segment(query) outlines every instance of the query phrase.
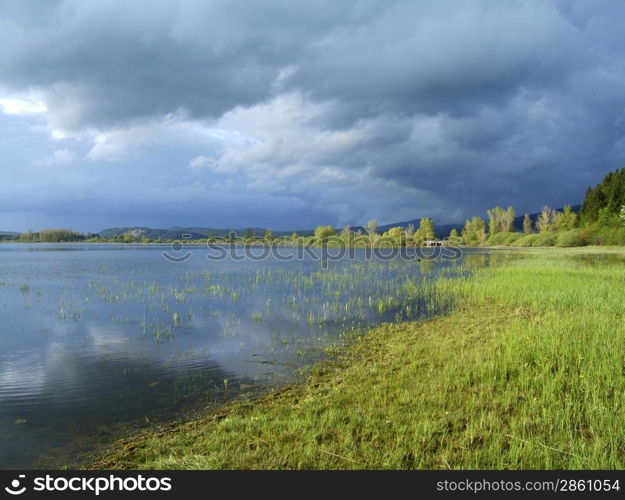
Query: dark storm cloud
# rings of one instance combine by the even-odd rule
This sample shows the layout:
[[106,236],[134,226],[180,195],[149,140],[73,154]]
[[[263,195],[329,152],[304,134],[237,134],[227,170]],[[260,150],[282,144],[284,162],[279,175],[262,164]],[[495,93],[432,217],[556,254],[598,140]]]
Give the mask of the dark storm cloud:
[[[495,102],[514,93],[522,84],[551,79],[571,65],[568,52],[583,49],[571,26],[546,2],[383,2],[298,2],[126,2],[60,2],[54,10],[46,3],[9,3],[4,23],[4,41],[0,61],[3,83],[17,87],[40,86],[49,91],[52,109],[63,117],[63,109],[71,100],[74,113],[60,123],[70,127],[88,124],[107,125],[119,120],[164,114],[182,108],[195,115],[218,115],[237,105],[248,105],[268,97],[280,69],[291,64],[298,69],[291,83],[322,99],[340,99],[342,105],[352,106],[355,114],[374,114],[386,110],[405,112],[470,109],[476,102]],[[38,12],[43,7],[47,17]]]
[[284,66],[298,62],[305,47],[332,30],[337,23],[349,24],[376,12],[376,8],[367,9],[360,15],[353,9],[327,1],[298,3],[285,1],[255,3],[239,0],[210,2],[200,1],[111,1],[102,2],[78,1],[55,2],[10,2],[2,6],[3,42],[0,51],[0,73],[4,85],[19,89],[29,85],[47,90],[47,101],[60,126],[71,128],[88,125],[107,126],[129,120],[158,116],[182,109],[194,116],[217,116],[237,105],[248,105],[268,97],[273,90],[272,84]]
[[[200,186],[179,196],[201,200],[214,183],[247,195],[237,200],[237,209],[247,213],[262,212],[273,196],[302,204],[296,221],[272,219],[296,227],[306,212],[353,224],[373,215],[384,220],[429,214],[445,220],[480,212],[495,204],[513,204],[522,211],[580,201],[586,186],[625,162],[625,55],[625,5],[619,2],[493,0],[459,1],[224,1],[4,2],[0,7],[0,86],[7,94],[31,90],[40,93],[47,107],[47,119],[52,128],[78,134],[85,130],[123,137],[122,144],[96,144],[87,159],[115,159],[130,147],[137,128],[165,120],[191,121],[241,133],[248,141],[206,145],[206,152],[180,146],[177,153],[192,155],[177,166],[153,163],[163,185]],[[132,202],[134,212],[157,213],[148,192]],[[46,161],[51,165],[72,155],[58,150]],[[197,169],[191,178],[185,169],[194,156]],[[98,192],[103,204],[119,196]],[[151,191],[162,196],[160,184]]]

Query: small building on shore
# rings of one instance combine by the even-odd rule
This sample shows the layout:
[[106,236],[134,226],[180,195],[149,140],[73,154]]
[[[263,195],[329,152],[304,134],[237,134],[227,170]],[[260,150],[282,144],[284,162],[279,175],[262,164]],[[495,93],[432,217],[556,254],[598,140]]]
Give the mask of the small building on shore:
[[443,241],[439,240],[428,240],[424,241],[424,246],[429,247],[436,247],[443,246]]

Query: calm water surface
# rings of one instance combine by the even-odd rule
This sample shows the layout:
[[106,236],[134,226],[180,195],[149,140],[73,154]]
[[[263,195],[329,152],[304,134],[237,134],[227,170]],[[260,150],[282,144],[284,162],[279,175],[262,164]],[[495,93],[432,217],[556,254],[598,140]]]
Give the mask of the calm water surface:
[[321,348],[337,340],[342,332],[383,321],[412,319],[439,312],[448,305],[431,302],[428,284],[438,273],[463,274],[471,257],[473,265],[486,265],[489,254],[470,254],[459,261],[367,260],[361,251],[357,259],[331,263],[324,270],[316,259],[280,261],[270,257],[262,261],[206,260],[207,249],[195,248],[193,259],[177,265],[167,261],[160,254],[168,247],[150,246],[66,244],[48,245],[4,244],[0,246],[0,468],[43,467],[75,463],[103,443],[125,430],[166,421],[188,412],[275,387],[293,378],[299,368],[321,356]]

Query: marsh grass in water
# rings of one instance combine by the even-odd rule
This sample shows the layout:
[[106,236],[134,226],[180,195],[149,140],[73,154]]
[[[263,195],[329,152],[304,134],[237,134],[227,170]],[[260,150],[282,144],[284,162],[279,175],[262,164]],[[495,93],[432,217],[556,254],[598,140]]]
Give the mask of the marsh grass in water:
[[472,276],[458,279],[441,278],[432,285],[432,293],[442,302],[456,301],[457,308],[450,314],[425,321],[383,324],[356,338],[349,347],[335,349],[333,360],[317,364],[307,384],[294,386],[256,402],[230,405],[216,414],[116,444],[95,467],[132,468],[471,468],[622,469],[625,465],[625,307],[625,261],[620,251],[608,258],[586,251],[530,251],[499,266],[476,270]]
[[[69,246],[5,247],[0,262],[0,321],[4,324],[0,357],[5,383],[0,386],[0,467],[50,467],[77,462],[79,454],[96,444],[94,429],[102,429],[102,435],[111,436],[119,424],[158,426],[201,408],[212,407],[239,396],[241,386],[254,385],[254,393],[281,386],[299,376],[300,371],[325,355],[322,349],[350,332],[385,321],[405,321],[447,311],[453,304],[433,296],[432,280],[436,275],[461,276],[488,262],[473,254],[460,262],[366,261],[328,262],[328,269],[321,269],[317,261],[208,262],[199,257],[179,267],[164,260],[158,247],[137,248],[78,244]],[[27,420],[26,426],[15,426],[15,420]],[[72,409],[72,419],[67,419],[67,407]],[[225,391],[223,379],[230,380]],[[62,453],[57,443],[65,443]]]

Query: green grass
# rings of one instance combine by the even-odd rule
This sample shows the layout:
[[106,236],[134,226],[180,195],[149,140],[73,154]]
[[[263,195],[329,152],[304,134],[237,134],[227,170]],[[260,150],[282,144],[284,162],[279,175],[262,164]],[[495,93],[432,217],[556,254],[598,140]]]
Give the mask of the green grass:
[[436,283],[436,294],[457,299],[458,307],[449,315],[422,322],[387,324],[375,328],[346,347],[338,348],[333,360],[317,365],[308,381],[252,403],[235,403],[203,418],[116,443],[103,458],[89,466],[97,468],[164,468],[168,469],[255,468],[323,469],[344,468],[471,468],[622,469],[625,465],[625,264],[618,251],[606,257],[592,249],[585,252],[578,250],[525,250],[521,258],[478,271],[468,279],[442,279]]

